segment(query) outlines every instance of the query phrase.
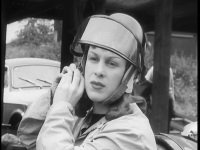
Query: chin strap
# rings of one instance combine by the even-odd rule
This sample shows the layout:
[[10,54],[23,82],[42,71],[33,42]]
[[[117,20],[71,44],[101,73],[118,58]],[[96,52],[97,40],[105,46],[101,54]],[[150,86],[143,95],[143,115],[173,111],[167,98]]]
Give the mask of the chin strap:
[[128,87],[127,86],[127,85],[133,74],[135,70],[135,68],[131,65],[127,71],[126,72],[122,80],[122,82],[118,88],[114,91],[112,95],[107,98],[103,101],[103,104],[110,104],[115,101],[115,100],[120,98],[125,92]]

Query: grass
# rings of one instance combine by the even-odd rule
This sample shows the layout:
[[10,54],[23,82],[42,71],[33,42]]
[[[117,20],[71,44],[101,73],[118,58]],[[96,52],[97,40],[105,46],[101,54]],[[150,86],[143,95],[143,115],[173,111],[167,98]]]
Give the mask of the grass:
[[44,58],[55,60],[56,60],[60,61],[61,57],[60,48],[60,43],[49,43],[51,44],[37,46],[33,45],[14,46],[12,44],[8,44],[6,47],[6,59],[13,58],[33,57]]

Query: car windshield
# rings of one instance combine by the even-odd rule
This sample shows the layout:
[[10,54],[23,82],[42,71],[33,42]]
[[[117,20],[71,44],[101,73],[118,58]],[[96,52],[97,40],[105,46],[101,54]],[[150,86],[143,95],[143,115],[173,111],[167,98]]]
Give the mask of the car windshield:
[[12,73],[13,78],[12,83],[13,88],[20,88],[43,87],[47,87],[51,86],[52,82],[58,74],[60,72],[60,68],[59,67],[42,65],[30,65],[28,66],[19,66],[14,68],[13,71],[13,75]]

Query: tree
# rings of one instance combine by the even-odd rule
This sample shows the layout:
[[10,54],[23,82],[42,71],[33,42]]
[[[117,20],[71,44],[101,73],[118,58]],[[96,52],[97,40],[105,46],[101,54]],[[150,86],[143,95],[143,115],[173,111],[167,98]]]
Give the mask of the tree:
[[13,45],[14,44],[21,45],[26,44],[30,44],[37,45],[37,46],[42,44],[46,44],[50,42],[53,42],[54,38],[53,31],[53,24],[49,23],[51,22],[44,19],[30,18],[27,19],[27,24],[25,25],[23,29],[20,30],[17,36],[18,36],[18,39],[14,41]]

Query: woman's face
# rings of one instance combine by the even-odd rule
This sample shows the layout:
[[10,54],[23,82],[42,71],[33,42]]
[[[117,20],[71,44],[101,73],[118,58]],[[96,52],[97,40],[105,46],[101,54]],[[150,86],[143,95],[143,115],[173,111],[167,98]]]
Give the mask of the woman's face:
[[95,102],[101,102],[103,101],[113,93],[120,84],[125,71],[126,65],[126,60],[116,54],[98,47],[90,46],[87,57],[85,68],[85,86],[87,94],[90,99]]

